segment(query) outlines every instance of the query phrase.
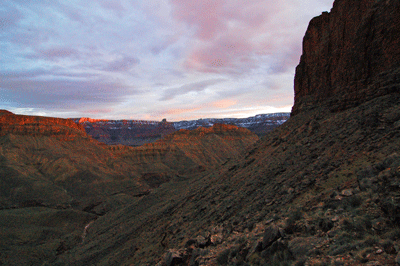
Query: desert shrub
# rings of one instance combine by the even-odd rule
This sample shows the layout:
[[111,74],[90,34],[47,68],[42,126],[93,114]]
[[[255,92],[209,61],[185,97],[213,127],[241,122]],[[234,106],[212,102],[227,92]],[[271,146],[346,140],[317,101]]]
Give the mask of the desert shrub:
[[229,256],[231,251],[229,250],[231,249],[227,249],[218,254],[217,259],[216,257],[218,265],[228,265]]
[[[337,238],[335,243],[331,248],[329,252],[329,254],[334,256],[347,253],[351,251],[356,251],[365,250],[369,251],[372,248],[379,243],[379,238],[375,236],[369,235],[361,239],[357,240],[350,234],[346,232],[344,232]],[[358,260],[362,260],[366,256],[362,256],[358,258]],[[360,255],[363,252],[359,252]]]
[[333,228],[334,226],[334,224],[330,219],[326,218],[318,218],[317,223],[318,223],[318,227],[323,231],[326,232]]
[[260,253],[254,253],[249,257],[248,261],[250,264],[251,265],[265,265],[265,261],[260,255]]
[[357,179],[360,180],[364,179],[365,178],[370,178],[378,174],[378,171],[371,166],[369,166],[358,170],[357,173]]
[[335,245],[336,245],[340,246],[348,243],[353,241],[353,236],[347,232],[341,232],[337,237],[335,240]]
[[[245,265],[244,260],[248,253],[248,249],[245,249],[244,245],[238,245],[225,250],[218,254],[217,258],[216,258],[218,265],[233,265],[238,266]],[[233,260],[236,262],[234,264],[228,263]]]
[[346,202],[351,208],[355,208],[359,207],[362,203],[362,201],[361,197],[356,195],[357,196],[354,196],[347,198]]
[[361,256],[364,258],[368,255],[374,252],[376,250],[372,247],[370,247],[363,249],[361,252]]
[[336,245],[329,253],[329,254],[334,256],[342,254],[344,254],[349,251],[357,249],[355,245],[353,244],[351,244],[347,243],[349,244],[344,244],[340,246],[338,246]]
[[393,240],[387,239],[389,240],[385,240],[381,242],[381,245],[384,249],[387,254],[396,254],[397,252],[395,246],[395,242],[391,241]]
[[303,216],[302,212],[298,209],[297,210],[289,214],[286,224],[286,228],[285,229],[288,233],[292,233],[302,231],[302,227],[301,229],[298,225],[297,227],[297,222],[303,218]]
[[363,245],[361,246],[370,247],[376,245],[379,241],[379,239],[375,236],[370,236],[370,235],[363,241]]
[[347,218],[343,220],[342,225],[344,231],[348,232],[357,233],[357,234],[352,236],[358,236],[359,238],[363,238],[364,234],[369,230],[370,230],[372,226],[371,219],[367,216],[359,216],[355,219],[351,219]]
[[304,266],[307,260],[306,258],[303,258],[295,262],[294,266]]
[[396,241],[400,239],[400,228],[396,227],[397,228],[394,228],[386,233],[385,233],[384,237],[387,239],[389,239],[393,241]]
[[333,200],[328,200],[323,207],[323,211],[324,209],[325,211],[329,209],[335,210],[339,208],[342,204],[342,202],[341,201]]
[[276,266],[288,266],[292,265],[292,262],[293,258],[290,252],[291,251],[285,250],[281,251],[279,251],[275,253],[269,265]]
[[391,155],[386,158],[385,159],[382,164],[383,168],[385,169],[390,167],[391,168],[398,167],[400,164],[400,156],[396,153]]

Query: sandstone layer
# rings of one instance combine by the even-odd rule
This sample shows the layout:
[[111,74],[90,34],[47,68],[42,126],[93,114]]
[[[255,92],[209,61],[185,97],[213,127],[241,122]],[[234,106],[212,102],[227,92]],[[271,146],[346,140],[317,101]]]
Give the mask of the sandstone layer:
[[36,135],[57,136],[64,139],[71,138],[78,136],[87,136],[83,127],[75,123],[71,119],[66,119],[46,117],[35,116],[17,115],[5,110],[0,110],[0,136],[8,134],[25,135]]

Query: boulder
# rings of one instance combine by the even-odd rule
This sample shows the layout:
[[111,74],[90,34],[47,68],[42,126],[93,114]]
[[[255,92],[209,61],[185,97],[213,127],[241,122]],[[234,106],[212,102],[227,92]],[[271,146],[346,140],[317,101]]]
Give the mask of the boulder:
[[262,249],[265,249],[271,245],[272,245],[272,243],[279,239],[281,236],[280,232],[279,227],[274,224],[265,229],[265,230],[262,242]]

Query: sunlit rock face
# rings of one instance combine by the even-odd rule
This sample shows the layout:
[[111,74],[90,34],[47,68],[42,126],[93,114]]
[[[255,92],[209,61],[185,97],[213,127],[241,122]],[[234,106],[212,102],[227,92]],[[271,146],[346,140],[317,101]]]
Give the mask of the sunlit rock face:
[[353,107],[373,98],[400,91],[400,2],[396,0],[377,1],[373,0],[342,0],[335,2],[330,13],[325,13],[311,20],[303,41],[303,53],[299,64],[296,69],[295,84],[295,102],[292,112],[292,116],[304,111],[322,106],[328,107],[330,111],[338,111]]
[[38,135],[57,136],[64,139],[71,138],[78,136],[85,136],[86,134],[84,129],[82,126],[75,123],[71,120],[67,119],[44,117],[34,116],[16,115],[8,111],[4,110],[0,110],[0,136],[8,134],[23,135],[29,135],[33,136]]

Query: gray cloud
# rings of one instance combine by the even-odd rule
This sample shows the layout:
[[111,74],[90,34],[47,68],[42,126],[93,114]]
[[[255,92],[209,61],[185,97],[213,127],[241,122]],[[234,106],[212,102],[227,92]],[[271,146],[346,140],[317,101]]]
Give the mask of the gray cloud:
[[9,10],[0,9],[0,31],[5,31],[6,29],[10,29],[16,26],[18,22],[22,19],[23,16],[22,15],[18,10],[14,8],[7,9]]
[[1,76],[0,87],[0,93],[3,102],[13,103],[15,106],[29,108],[40,108],[61,111],[69,111],[72,109],[81,109],[87,105],[99,107],[102,106],[111,106],[123,102],[126,96],[136,94],[135,90],[119,82],[114,82],[98,78],[81,80],[81,78],[67,79],[60,77],[54,77],[50,79],[43,78],[42,75],[50,73],[40,70],[35,71],[29,71],[25,73],[19,73],[19,78],[16,78],[16,73],[10,73]]
[[137,58],[129,56],[126,56],[121,59],[110,62],[104,69],[104,70],[109,71],[113,71],[117,72],[122,71],[127,71],[133,67],[134,66],[140,63],[140,60]]
[[48,48],[39,50],[35,53],[26,56],[26,58],[31,59],[44,59],[52,61],[65,58],[74,57],[76,58],[79,54],[80,53],[76,50],[72,48],[59,46],[59,47]]
[[199,92],[203,91],[209,87],[222,82],[226,80],[224,79],[210,79],[212,80],[207,80],[188,84],[175,88],[171,88],[164,91],[163,94],[162,99],[161,97],[160,101],[165,101],[170,100],[180,95],[182,95],[186,94],[190,92]]

